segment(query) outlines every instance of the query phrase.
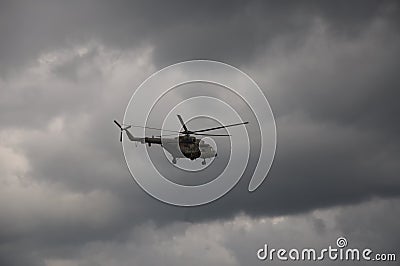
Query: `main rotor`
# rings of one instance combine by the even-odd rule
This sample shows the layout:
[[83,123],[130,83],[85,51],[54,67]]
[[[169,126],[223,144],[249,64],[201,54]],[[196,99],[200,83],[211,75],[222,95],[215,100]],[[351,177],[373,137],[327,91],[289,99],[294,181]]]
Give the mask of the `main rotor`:
[[[131,127],[137,127],[149,129],[158,130],[169,132],[174,134],[162,135],[165,136],[169,136],[178,134],[183,135],[189,137],[190,135],[201,136],[216,136],[220,137],[231,136],[228,134],[214,134],[204,133],[211,131],[236,126],[248,124],[250,122],[243,122],[234,124],[226,125],[215,127],[207,128],[193,131],[188,129],[186,125],[181,116],[181,115],[178,114],[177,116],[182,126],[182,130],[180,131],[171,130],[167,130],[159,128],[150,127],[142,126],[137,126],[133,125],[125,124],[120,125],[117,121],[113,120],[121,130],[120,140],[122,140],[122,132],[130,128]],[[161,136],[156,136],[159,137],[163,137]]]
[[231,124],[231,125],[215,127],[198,130],[192,131],[188,129],[181,116],[178,114],[177,116],[181,124],[183,129],[182,131],[178,131],[177,133],[182,134],[187,136],[192,135],[211,136],[231,136],[228,134],[214,134],[202,133],[205,132],[221,129],[229,127],[241,125],[246,124],[248,124],[248,122],[239,123],[235,124]]

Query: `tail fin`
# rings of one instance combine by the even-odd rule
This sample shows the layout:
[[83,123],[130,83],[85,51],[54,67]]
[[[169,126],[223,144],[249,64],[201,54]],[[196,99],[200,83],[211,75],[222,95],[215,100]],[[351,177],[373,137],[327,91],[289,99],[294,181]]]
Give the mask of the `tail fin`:
[[131,141],[140,141],[138,139],[140,138],[135,138],[130,132],[128,129],[124,129],[124,130],[126,133],[128,137]]
[[122,142],[122,136],[124,131],[125,131],[129,139],[129,140],[134,141],[142,141],[142,138],[137,138],[132,135],[129,131],[128,129],[131,128],[131,125],[124,127],[122,127],[122,126],[118,121],[114,120],[114,122],[120,129],[120,142]]

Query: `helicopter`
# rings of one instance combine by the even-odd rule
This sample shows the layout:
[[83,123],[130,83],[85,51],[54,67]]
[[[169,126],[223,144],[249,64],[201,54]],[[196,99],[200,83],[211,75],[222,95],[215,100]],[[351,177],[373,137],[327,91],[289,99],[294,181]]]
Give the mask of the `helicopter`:
[[161,136],[143,137],[136,137],[128,130],[132,127],[138,127],[158,130],[162,130],[158,128],[138,126],[124,124],[120,124],[116,119],[114,122],[120,129],[120,142],[122,142],[123,132],[125,132],[129,140],[134,142],[138,142],[142,144],[148,144],[149,148],[153,144],[159,145],[167,151],[172,157],[172,163],[176,164],[178,158],[187,158],[191,160],[195,160],[199,158],[203,159],[202,165],[206,165],[206,159],[217,157],[217,153],[212,146],[206,143],[201,139],[195,137],[198,136],[207,136],[222,137],[231,136],[228,134],[213,134],[203,133],[206,132],[230,127],[248,124],[248,122],[237,123],[224,126],[215,127],[192,131],[188,129],[181,116],[178,114],[177,116],[182,127],[182,131],[163,130],[166,131],[175,133],[179,136],[172,138],[166,138]]

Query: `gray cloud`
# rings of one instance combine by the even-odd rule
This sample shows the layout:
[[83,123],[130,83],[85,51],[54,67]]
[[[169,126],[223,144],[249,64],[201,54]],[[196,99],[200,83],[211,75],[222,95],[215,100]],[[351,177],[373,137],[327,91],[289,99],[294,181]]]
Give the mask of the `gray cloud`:
[[[327,235],[332,242],[339,233],[344,233],[359,245],[376,241],[376,247],[382,249],[398,249],[400,243],[392,237],[399,214],[392,197],[399,197],[400,185],[397,177],[399,154],[396,90],[399,86],[397,75],[399,51],[398,4],[392,1],[342,2],[333,4],[326,2],[233,2],[228,4],[198,3],[193,6],[175,2],[159,8],[160,3],[103,2],[2,2],[0,10],[0,32],[2,39],[0,46],[0,214],[0,265],[64,265],[129,264],[134,259],[140,266],[157,263],[157,256],[140,255],[133,250],[165,255],[166,264],[177,264],[176,258],[187,264],[196,247],[193,243],[198,238],[206,256],[196,258],[193,264],[244,265],[256,264],[250,250],[242,250],[238,243],[248,223],[252,227],[248,234],[255,238],[258,230],[271,231],[275,243],[289,244],[293,236],[282,232],[302,223],[297,232],[310,232],[304,241],[319,246]],[[111,121],[116,118],[121,119],[123,111],[134,89],[153,72],[171,63],[194,58],[208,58],[231,63],[243,69],[257,81],[269,100],[277,120],[278,144],[276,159],[266,182],[253,194],[246,191],[250,173],[226,196],[212,204],[193,209],[179,208],[162,204],[146,194],[130,179],[118,141],[118,132]],[[342,207],[366,201],[375,197],[386,198],[366,203],[360,207]],[[284,226],[272,222],[274,216],[285,216]],[[266,239],[258,237],[256,241],[248,239],[254,249]],[[323,216],[305,214],[323,208]],[[379,220],[367,215],[371,207]],[[339,216],[331,226],[330,218],[335,215]],[[266,218],[268,227],[259,224]]]
[[118,1],[114,3],[85,1],[81,2],[45,1],[38,3],[27,3],[11,1],[2,3],[2,30],[7,36],[2,43],[1,61],[9,67],[35,57],[48,49],[53,49],[61,45],[95,39],[109,45],[121,48],[127,48],[151,43],[158,48],[154,55],[159,64],[166,65],[185,59],[204,57],[240,64],[254,58],[276,38],[284,36],[291,38],[288,46],[301,44],[302,37],[306,36],[308,28],[317,18],[326,21],[333,34],[353,38],[376,18],[383,17],[397,24],[397,3],[393,1],[356,1],[350,6],[344,1],[333,4],[319,1],[309,1],[305,3],[294,3],[282,0],[278,3],[261,1],[220,3],[206,2],[188,4],[181,0],[161,7],[159,2],[155,1],[134,2],[130,1]]
[[[400,244],[393,232],[397,227],[393,220],[381,217],[389,213],[399,216],[398,200],[381,200],[375,199],[362,204],[333,208],[329,210],[317,210],[303,215],[255,218],[240,214],[227,221],[215,221],[191,223],[183,222],[175,222],[162,227],[150,222],[134,226],[131,230],[127,231],[123,239],[103,240],[93,239],[82,246],[65,248],[62,253],[56,249],[40,250],[46,257],[47,265],[152,265],[156,264],[171,265],[202,265],[207,264],[230,265],[263,265],[271,261],[259,261],[256,256],[257,250],[267,244],[272,248],[298,249],[313,248],[318,251],[329,246],[336,247],[336,238],[345,237],[350,248],[357,248],[361,250],[368,248],[372,249],[374,253],[381,252],[392,253],[397,251]],[[317,262],[300,261],[295,263],[301,265],[335,265],[339,262],[333,262],[326,258],[326,260]],[[352,262],[340,261],[344,265],[354,265],[358,262]],[[324,226],[322,230],[315,225],[316,221]],[[274,263],[281,264],[290,264],[287,262],[280,262],[275,258]],[[357,264],[364,265],[364,261]],[[69,251],[75,256],[70,256]]]

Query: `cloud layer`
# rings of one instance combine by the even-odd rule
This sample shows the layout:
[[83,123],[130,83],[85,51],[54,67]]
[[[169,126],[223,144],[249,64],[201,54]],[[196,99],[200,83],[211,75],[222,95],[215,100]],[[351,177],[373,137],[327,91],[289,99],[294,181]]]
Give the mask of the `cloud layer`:
[[[156,2],[46,2],[26,3],[2,2],[0,10],[0,153],[0,264],[5,265],[203,265],[210,262],[219,265],[258,265],[254,252],[265,241],[287,246],[297,236],[310,245],[321,246],[343,234],[360,246],[375,242],[377,249],[398,250],[400,244],[393,234],[399,215],[397,200],[400,192],[399,167],[398,112],[397,94],[400,47],[398,3],[393,1],[341,2],[274,3],[261,1],[233,2],[229,4],[199,3],[193,6],[177,1],[164,6]],[[160,203],[143,192],[131,179],[125,164],[113,119],[121,119],[126,105],[135,88],[153,72],[172,63],[197,58],[220,60],[235,65],[250,75],[262,88],[274,111],[278,133],[277,156],[266,182],[254,193],[247,193],[248,175],[226,196],[212,204],[193,209],[179,208]]]

